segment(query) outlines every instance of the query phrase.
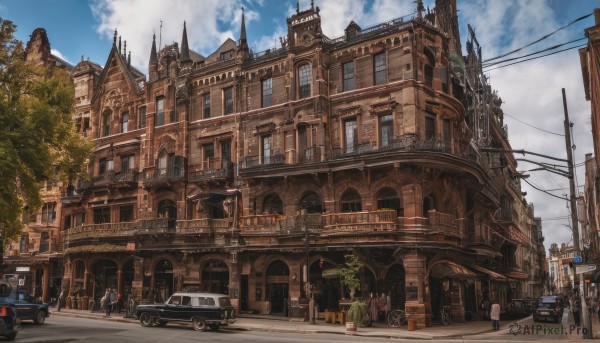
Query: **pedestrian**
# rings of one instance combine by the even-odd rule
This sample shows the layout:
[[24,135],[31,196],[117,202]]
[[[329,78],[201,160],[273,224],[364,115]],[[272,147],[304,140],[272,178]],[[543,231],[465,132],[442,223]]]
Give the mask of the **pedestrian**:
[[111,296],[110,291],[107,287],[103,300],[104,299],[103,305],[105,310],[105,317],[110,317],[111,311],[111,306],[110,302]]
[[110,294],[110,300],[111,310],[112,312],[116,312],[117,299],[117,295],[115,289],[111,289]]
[[66,294],[66,289],[62,288],[64,289],[62,289],[57,301],[57,311],[60,312],[65,300]]
[[122,308],[123,302],[123,298],[121,292],[118,292],[117,297],[117,309],[116,309],[118,313],[120,313]]
[[579,299],[575,299],[572,303],[572,312],[575,326],[578,327],[580,326],[581,318],[581,303]]
[[500,327],[500,313],[501,309],[497,299],[494,299],[492,306],[491,304],[490,316],[493,326],[493,330],[498,331]]

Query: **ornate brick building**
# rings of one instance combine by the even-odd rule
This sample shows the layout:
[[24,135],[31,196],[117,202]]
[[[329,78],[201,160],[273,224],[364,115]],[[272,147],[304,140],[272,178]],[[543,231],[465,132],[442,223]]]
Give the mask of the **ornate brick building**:
[[472,31],[464,58],[459,40],[455,1],[437,1],[434,11],[426,13],[419,1],[416,16],[401,18],[364,29],[352,21],[341,37],[331,39],[322,33],[319,7],[298,11],[287,19],[288,33],[280,48],[257,53],[249,50],[243,16],[238,43],[229,39],[207,57],[189,50],[185,22],[181,43],[157,48],[153,38],[148,79],[131,65],[125,46],[116,35],[104,68],[84,60],[72,70],[77,100],[74,114],[82,134],[96,143],[96,155],[89,169],[91,182],[77,181],[64,188],[60,218],[60,252],[64,259],[63,285],[78,299],[99,298],[106,287],[115,288],[142,301],[162,300],[181,288],[228,293],[238,309],[268,313],[286,312],[286,300],[305,298],[309,287],[320,309],[337,307],[340,300],[348,296],[348,290],[322,272],[343,264],[345,255],[356,254],[362,263],[360,295],[389,293],[393,306],[414,313],[421,327],[437,320],[442,304],[450,303],[455,320],[476,319],[481,300],[498,296],[504,305],[511,297],[539,296],[542,277],[539,264],[541,225],[520,189],[514,156],[497,150],[510,149],[500,107],[501,102],[481,72],[481,51]]

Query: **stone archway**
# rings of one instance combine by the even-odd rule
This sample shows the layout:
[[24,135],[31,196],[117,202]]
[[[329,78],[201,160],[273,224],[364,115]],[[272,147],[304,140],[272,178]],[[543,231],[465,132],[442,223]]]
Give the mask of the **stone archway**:
[[117,284],[118,278],[117,274],[118,268],[117,264],[113,261],[108,259],[101,259],[95,263],[92,267],[93,282],[92,291],[92,297],[98,301],[105,293],[106,289],[117,289]]
[[391,305],[392,309],[399,309],[404,310],[405,308],[406,297],[405,290],[405,271],[404,267],[400,264],[393,264],[388,270],[386,274],[385,281],[385,291],[389,296],[389,301],[391,301]]
[[153,293],[151,290],[151,301],[159,302],[164,302],[172,295],[174,291],[174,287],[173,266],[171,262],[165,259],[159,261],[156,265],[154,269],[154,276]]
[[227,265],[223,260],[211,259],[205,263],[201,271],[201,289],[203,292],[207,292],[224,294],[228,294],[229,290],[229,269]]
[[267,300],[270,301],[271,307],[271,313],[283,313],[285,309],[285,306],[289,296],[289,268],[286,263],[280,260],[276,260],[269,265],[266,272]]

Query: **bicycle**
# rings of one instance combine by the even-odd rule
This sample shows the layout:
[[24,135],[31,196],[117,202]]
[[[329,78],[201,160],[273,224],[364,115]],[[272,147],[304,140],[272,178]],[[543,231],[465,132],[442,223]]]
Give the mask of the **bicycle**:
[[391,327],[399,327],[405,325],[410,317],[411,316],[407,314],[402,310],[393,310],[387,314],[386,320],[387,324]]
[[447,325],[451,323],[452,319],[451,317],[450,306],[443,306],[441,311],[440,312],[441,320],[443,325]]

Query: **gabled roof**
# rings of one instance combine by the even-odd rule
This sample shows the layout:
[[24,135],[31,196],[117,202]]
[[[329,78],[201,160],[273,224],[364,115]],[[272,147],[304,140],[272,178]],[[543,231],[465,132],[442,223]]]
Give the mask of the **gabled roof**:
[[218,61],[221,53],[236,49],[237,47],[236,43],[233,39],[229,38],[218,48],[218,49],[207,57],[206,60],[207,63],[210,63]]
[[[115,44],[114,43],[110,52],[104,68],[99,78],[98,85],[102,85],[105,81],[108,74],[109,67],[114,60],[130,86],[131,90],[133,90],[137,95],[141,95],[143,91],[139,85],[136,79],[145,75],[140,72],[140,71],[133,67],[128,65],[127,62],[119,52]],[[92,99],[92,102],[96,101],[98,97],[101,93],[104,87],[96,87],[96,89]]]

